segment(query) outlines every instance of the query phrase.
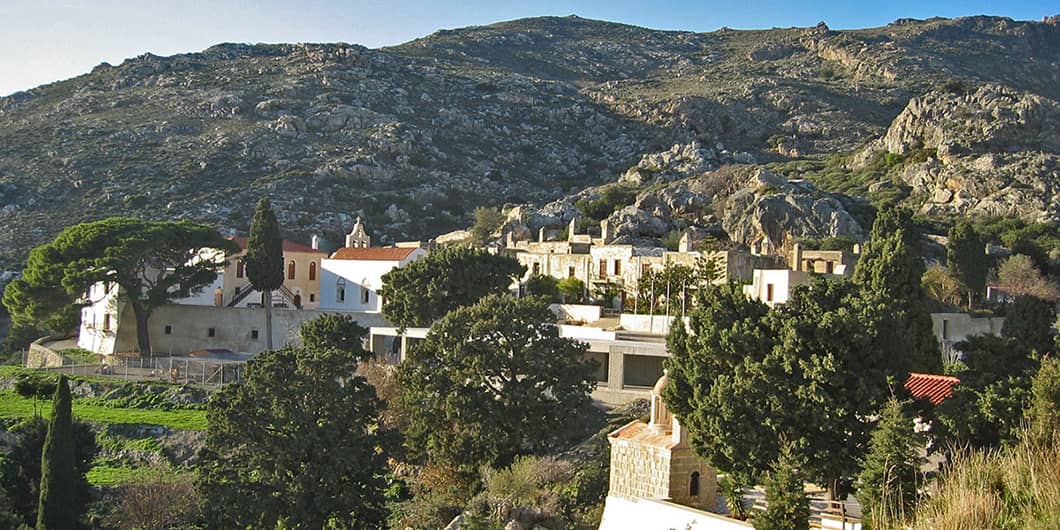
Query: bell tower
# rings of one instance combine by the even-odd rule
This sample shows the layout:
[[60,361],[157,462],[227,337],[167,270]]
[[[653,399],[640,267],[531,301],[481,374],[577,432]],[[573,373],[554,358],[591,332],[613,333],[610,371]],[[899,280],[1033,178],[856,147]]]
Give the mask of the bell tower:
[[360,216],[358,216],[355,224],[351,232],[346,237],[345,246],[349,248],[367,248],[371,246],[371,238],[367,234],[365,230],[364,225]]

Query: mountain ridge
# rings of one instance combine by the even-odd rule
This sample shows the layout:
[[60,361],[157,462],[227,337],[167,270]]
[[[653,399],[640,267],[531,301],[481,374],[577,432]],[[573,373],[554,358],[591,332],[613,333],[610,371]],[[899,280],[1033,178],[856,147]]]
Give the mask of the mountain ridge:
[[[358,214],[365,216],[379,241],[428,237],[469,224],[474,206],[548,201],[616,180],[645,155],[694,142],[712,147],[722,163],[782,163],[856,152],[884,135],[909,102],[952,80],[972,88],[995,82],[1044,99],[1051,106],[1060,95],[1060,34],[1055,17],[1033,23],[989,16],[897,22],[878,28],[835,31],[825,26],[699,33],[662,30],[571,17],[540,17],[438,32],[396,46],[372,49],[350,44],[218,44],[200,52],[163,57],[145,54],[113,66],[103,63],[86,74],[0,99],[0,261],[10,267],[68,223],[111,215],[197,219],[231,233],[246,231],[252,206],[260,194],[271,195],[289,235],[300,239],[317,232],[336,242]],[[1039,180],[1046,201],[1055,183],[1054,153],[1048,152]]]

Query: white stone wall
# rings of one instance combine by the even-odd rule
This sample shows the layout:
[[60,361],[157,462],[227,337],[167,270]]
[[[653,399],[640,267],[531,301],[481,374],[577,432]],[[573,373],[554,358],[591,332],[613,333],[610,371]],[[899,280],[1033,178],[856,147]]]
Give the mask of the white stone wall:
[[[320,309],[333,311],[378,313],[381,309],[382,302],[377,291],[382,287],[382,276],[393,269],[407,264],[426,255],[426,250],[416,249],[406,259],[399,261],[386,261],[335,259],[324,259],[321,264],[322,274],[320,278]],[[345,281],[345,298],[340,300],[338,288],[340,278]],[[367,304],[364,296],[367,290]]]
[[618,439],[611,439],[611,458],[609,494],[649,499],[669,499],[670,472],[671,468],[670,451],[663,448],[635,443],[628,440]]
[[604,512],[599,530],[746,530],[754,527],[749,523],[663,501],[622,497],[611,494],[606,499]]
[[[752,284],[744,286],[744,293],[751,298],[756,299],[770,306],[786,303],[790,297],[791,289],[796,286],[809,283],[809,273],[784,269],[755,269],[752,276]],[[769,288],[772,284],[772,300],[769,299]]]
[[118,342],[118,329],[126,309],[130,317],[132,312],[119,302],[119,289],[116,284],[97,283],[88,288],[87,299],[91,304],[81,308],[81,319],[77,343],[79,348],[102,354],[111,354],[117,352]]

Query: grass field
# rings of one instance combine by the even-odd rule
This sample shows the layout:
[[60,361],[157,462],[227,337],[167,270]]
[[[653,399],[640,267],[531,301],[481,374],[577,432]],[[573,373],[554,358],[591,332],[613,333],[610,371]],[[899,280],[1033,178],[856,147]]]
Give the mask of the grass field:
[[[194,430],[206,430],[206,410],[164,410],[109,407],[93,404],[82,403],[75,399],[73,405],[73,413],[75,417],[86,421],[113,424],[143,424],[165,426],[173,429]],[[34,415],[34,400],[20,396],[13,392],[0,392],[0,418],[19,418]],[[50,413],[50,400],[37,401],[37,407],[46,418]]]

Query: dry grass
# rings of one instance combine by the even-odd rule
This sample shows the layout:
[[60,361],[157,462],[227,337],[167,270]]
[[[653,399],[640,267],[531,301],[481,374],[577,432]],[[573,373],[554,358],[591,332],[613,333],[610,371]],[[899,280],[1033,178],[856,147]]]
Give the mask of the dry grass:
[[1060,528],[1060,444],[1043,445],[1025,442],[1011,448],[986,452],[966,452],[958,456],[940,479],[937,491],[918,507],[914,524],[909,526],[918,530],[1011,529],[1043,530]]

